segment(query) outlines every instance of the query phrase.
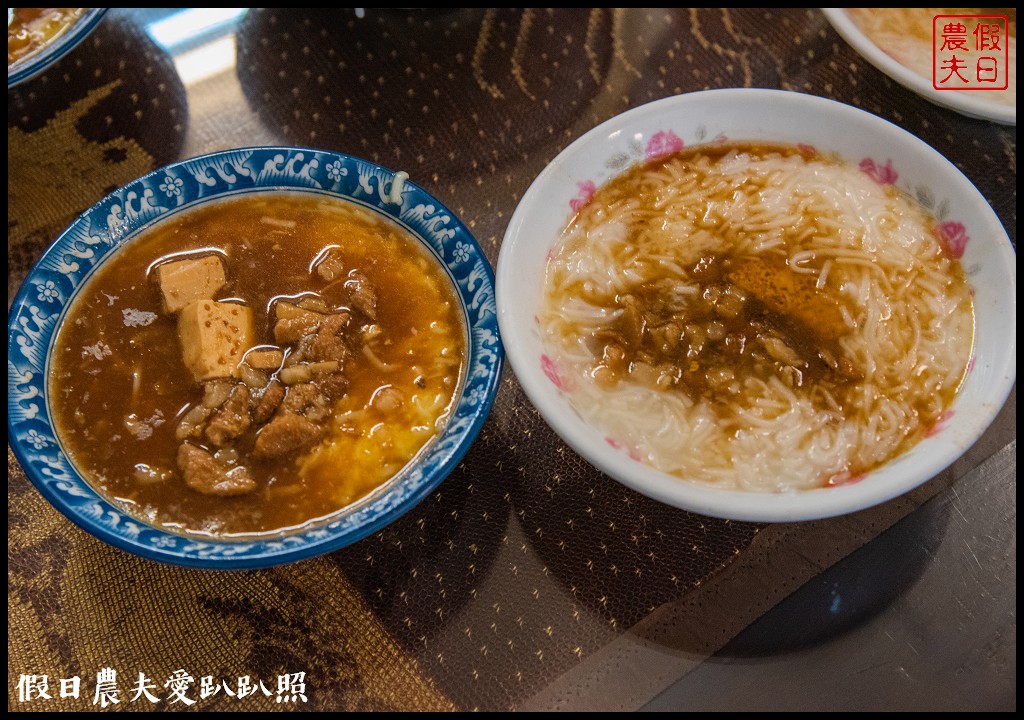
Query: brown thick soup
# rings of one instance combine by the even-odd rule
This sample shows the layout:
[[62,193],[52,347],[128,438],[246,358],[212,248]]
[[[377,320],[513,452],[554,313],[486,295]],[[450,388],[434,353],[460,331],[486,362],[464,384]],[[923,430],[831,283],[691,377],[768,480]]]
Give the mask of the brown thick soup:
[[8,66],[13,65],[37,53],[58,36],[62,34],[82,17],[85,12],[85,8],[9,8],[8,45]]
[[58,332],[51,370],[51,408],[61,444],[77,468],[96,490],[141,519],[182,532],[230,536],[277,532],[327,517],[379,488],[410,462],[441,430],[450,413],[461,378],[466,341],[455,292],[439,264],[405,230],[367,210],[320,195],[270,192],[215,202],[158,223],[117,253],[81,291]]

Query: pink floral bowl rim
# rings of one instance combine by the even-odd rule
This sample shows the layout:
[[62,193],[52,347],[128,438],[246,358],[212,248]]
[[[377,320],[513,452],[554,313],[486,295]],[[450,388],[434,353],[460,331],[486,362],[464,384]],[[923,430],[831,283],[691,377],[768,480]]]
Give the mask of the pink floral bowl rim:
[[[509,362],[531,402],[564,442],[601,471],[634,490],[672,506],[712,516],[739,520],[781,522],[827,518],[867,508],[901,495],[936,476],[971,447],[994,420],[1014,385],[1016,374],[1016,257],[1012,244],[991,206],[969,179],[939,153],[912,134],[872,114],[835,101],[795,92],[758,89],[721,89],[682,94],[634,108],[595,127],[564,149],[535,179],[512,216],[501,247],[496,276],[498,319]],[[843,157],[881,184],[891,184],[929,207],[940,222],[939,238],[949,254],[960,257],[975,295],[976,331],[972,369],[949,412],[928,437],[901,456],[853,483],[811,490],[773,493],[726,490],[665,474],[632,458],[628,450],[608,441],[600,430],[584,422],[572,407],[536,326],[547,258],[572,215],[596,189],[634,163],[694,145],[732,140],[804,145]]]

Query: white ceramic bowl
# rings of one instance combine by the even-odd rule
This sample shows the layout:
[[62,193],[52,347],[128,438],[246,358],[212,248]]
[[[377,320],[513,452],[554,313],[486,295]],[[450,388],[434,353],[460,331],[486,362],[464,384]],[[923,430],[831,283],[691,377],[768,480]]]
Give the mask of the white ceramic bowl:
[[[716,517],[760,521],[790,521],[829,517],[868,507],[904,493],[935,476],[970,447],[993,420],[1014,385],[1016,362],[1016,289],[1015,254],[1004,229],[984,197],[960,171],[922,140],[869,113],[829,100],[791,92],[751,89],[728,89],[692,93],[656,101],[613,118],[579,138],[554,159],[528,189],[511,220],[500,252],[497,274],[499,324],[509,360],[526,393],[555,431],[576,451],[607,474],[635,490],[668,504]],[[898,173],[895,185],[929,200],[942,220],[962,223],[968,238],[962,260],[975,294],[977,326],[974,365],[953,405],[951,417],[911,450],[853,484],[803,491],[768,493],[724,490],[665,474],[608,445],[601,431],[583,422],[566,397],[546,375],[542,362],[544,350],[537,323],[546,259],[573,213],[571,206],[632,163],[684,143],[688,146],[727,139],[811,144],[821,151],[833,151],[855,164],[870,158]]]
[[1016,106],[1005,105],[989,99],[984,91],[973,92],[942,90],[935,89],[930,78],[924,77],[899,62],[879,48],[850,18],[844,8],[822,8],[825,17],[841,37],[859,54],[872,65],[896,82],[935,104],[956,111],[966,116],[1016,126]]

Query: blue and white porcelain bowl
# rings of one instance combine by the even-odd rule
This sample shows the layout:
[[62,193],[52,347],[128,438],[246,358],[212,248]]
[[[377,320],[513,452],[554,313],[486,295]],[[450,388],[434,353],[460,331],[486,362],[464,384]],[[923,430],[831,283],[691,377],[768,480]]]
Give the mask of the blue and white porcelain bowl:
[[80,18],[37,52],[9,66],[8,73],[8,88],[13,87],[39,74],[63,57],[82,41],[98,24],[108,8],[88,8]]
[[[497,391],[503,360],[496,315],[493,272],[475,239],[457,217],[433,196],[396,173],[369,162],[339,153],[292,147],[261,147],[220,152],[178,162],[149,174],[117,190],[81,215],[49,248],[27,277],[8,314],[8,437],[11,448],[37,489],[74,523],[99,538],[133,553],[168,563],[207,568],[249,568],[271,566],[333,551],[371,534],[414,507],[440,483],[463,457],[485,420]],[[57,330],[80,289],[94,272],[145,229],[180,211],[228,196],[272,190],[307,192],[343,199],[390,218],[415,236],[447,272],[458,294],[468,342],[465,376],[454,410],[443,432],[408,466],[379,490],[322,523],[296,532],[256,539],[224,540],[175,534],[129,515],[97,493],[68,460],[52,424],[48,374]]]

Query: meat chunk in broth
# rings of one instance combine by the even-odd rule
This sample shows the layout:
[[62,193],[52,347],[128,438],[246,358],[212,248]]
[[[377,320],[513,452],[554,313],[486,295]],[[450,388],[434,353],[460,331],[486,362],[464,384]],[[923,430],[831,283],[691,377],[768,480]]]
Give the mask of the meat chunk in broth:
[[342,365],[349,355],[349,351],[344,334],[349,324],[350,315],[347,311],[324,316],[316,333],[308,339],[308,342],[302,344],[300,348],[308,359],[314,361],[335,361]]
[[233,496],[252,492],[256,487],[256,483],[249,470],[244,466],[232,466],[218,459],[208,451],[186,441],[180,446],[177,457],[177,465],[182,472],[186,484],[195,491],[208,495]]
[[257,436],[253,454],[256,459],[269,459],[291,454],[306,449],[320,441],[325,435],[324,429],[304,416],[288,411],[279,414],[264,427]]
[[376,319],[377,311],[377,294],[365,275],[357,270],[351,270],[344,284],[345,289],[350,293],[352,306],[361,312],[370,320]]
[[250,391],[245,384],[236,384],[232,390],[228,398],[211,419],[205,431],[206,438],[215,446],[220,447],[244,433],[251,425],[249,410]]
[[262,424],[271,417],[285,397],[285,390],[283,384],[277,380],[273,380],[266,386],[255,401],[255,405],[253,409],[253,420],[255,423]]

